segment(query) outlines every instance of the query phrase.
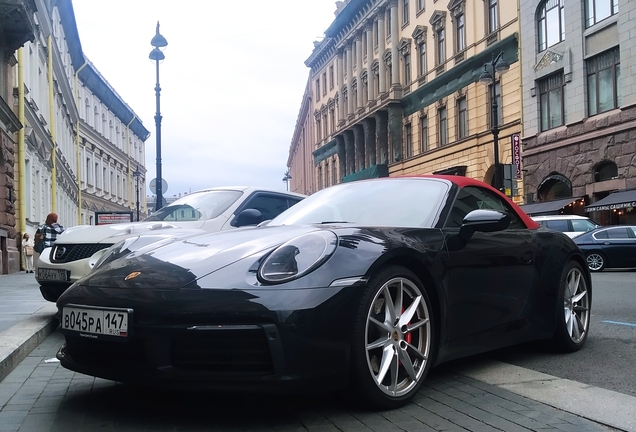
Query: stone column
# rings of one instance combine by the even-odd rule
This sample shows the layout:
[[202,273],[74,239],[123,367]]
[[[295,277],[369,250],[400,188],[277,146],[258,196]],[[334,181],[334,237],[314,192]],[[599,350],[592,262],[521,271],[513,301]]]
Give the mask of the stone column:
[[386,111],[378,111],[375,115],[375,120],[376,126],[375,130],[376,134],[377,152],[376,159],[379,164],[389,164],[388,155],[388,116]]
[[[343,52],[341,49],[337,54],[336,66],[337,70],[337,89],[338,95],[342,91],[342,87],[344,82],[343,59]],[[344,101],[341,94],[339,98],[338,113],[338,123],[342,122],[344,119],[344,109],[343,105]]]
[[390,163],[402,160],[402,129],[403,109],[398,105],[393,105],[388,107],[388,128],[389,144],[391,151],[392,159]]
[[343,177],[345,176],[347,171],[346,162],[345,141],[343,135],[337,135],[336,138],[337,143],[336,146],[339,163],[339,178],[341,183]]
[[365,142],[364,131],[362,125],[358,124],[354,126],[353,131],[355,150],[355,154],[356,166],[358,172],[366,168],[365,163]]
[[367,25],[366,29],[367,45],[367,97],[368,101],[372,101],[374,98],[373,72],[372,67],[374,54],[373,43],[373,32],[372,25]]
[[346,77],[347,99],[347,112],[350,116],[353,112],[353,103],[352,94],[351,81],[353,76],[352,57],[352,47],[349,43],[346,48],[346,71],[347,79]]
[[363,120],[364,137],[365,143],[366,166],[368,167],[376,165],[376,144],[375,119],[371,117],[368,117]]
[[345,152],[346,162],[346,175],[350,175],[356,171],[355,160],[355,151],[353,131],[347,129],[344,133]]
[[364,34],[360,33],[355,42],[356,56],[356,65],[357,87],[358,91],[356,93],[357,100],[356,101],[356,106],[360,109],[363,105],[363,92],[362,77],[363,65],[362,56],[363,58],[362,49],[362,38]]
[[390,0],[389,5],[391,12],[391,44],[392,78],[391,87],[399,83],[399,66],[398,49],[399,37],[398,8],[398,4],[397,0]]
[[385,21],[384,22],[385,10],[380,10],[378,17],[378,43],[379,63],[380,61],[379,70],[379,90],[381,94],[387,91],[386,78],[386,74],[384,70],[383,60],[383,56],[386,44]]

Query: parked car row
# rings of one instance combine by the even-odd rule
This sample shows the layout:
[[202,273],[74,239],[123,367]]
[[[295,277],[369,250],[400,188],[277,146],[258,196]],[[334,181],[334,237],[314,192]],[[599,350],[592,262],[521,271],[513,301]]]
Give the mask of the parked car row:
[[636,226],[618,226],[602,227],[591,219],[586,217],[575,215],[550,215],[546,216],[533,216],[532,219],[547,228],[563,232],[573,240],[585,254],[588,267],[591,271],[596,272],[609,268],[636,268]]
[[[175,229],[173,237],[147,241],[148,235],[132,234],[107,249],[86,276],[73,283],[56,301],[65,343],[56,356],[63,367],[89,375],[129,383],[240,391],[333,391],[345,389],[359,402],[373,408],[388,409],[404,405],[415,395],[432,367],[453,359],[536,339],[568,353],[583,348],[590,328],[592,283],[585,256],[572,240],[563,233],[542,228],[499,191],[479,181],[460,176],[427,176],[373,179],[340,184],[322,190],[291,206],[299,197],[285,198],[287,209],[265,225],[232,230],[227,229],[247,205],[224,202],[223,220],[213,232],[194,233]],[[184,215],[200,221],[201,207],[183,206]],[[165,217],[162,221],[179,225],[183,221]]]

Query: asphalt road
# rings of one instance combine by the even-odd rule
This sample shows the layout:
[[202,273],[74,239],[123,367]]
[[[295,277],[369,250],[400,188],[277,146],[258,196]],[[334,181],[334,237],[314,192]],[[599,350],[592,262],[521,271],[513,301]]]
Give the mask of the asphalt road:
[[592,311],[590,332],[585,347],[577,353],[565,355],[551,352],[540,344],[534,343],[505,349],[487,355],[487,357],[562,378],[569,379],[636,397],[636,280],[636,270],[607,270],[593,275],[593,287]]

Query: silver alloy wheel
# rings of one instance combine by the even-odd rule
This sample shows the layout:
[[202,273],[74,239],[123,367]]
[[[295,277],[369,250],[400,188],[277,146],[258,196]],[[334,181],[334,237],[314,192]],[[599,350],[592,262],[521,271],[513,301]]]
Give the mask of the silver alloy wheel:
[[591,271],[598,271],[602,270],[605,266],[604,260],[603,256],[598,253],[593,252],[588,255],[587,254],[586,260],[588,267]]
[[579,343],[584,340],[589,326],[589,312],[590,308],[589,297],[586,280],[578,266],[571,269],[570,270],[565,281],[566,285],[564,288],[564,313],[566,328],[571,340],[575,343]]
[[379,289],[372,302],[367,315],[365,333],[366,357],[368,368],[377,387],[388,396],[399,397],[406,394],[416,386],[425,372],[431,348],[431,327],[429,307],[419,288],[409,279],[398,277],[389,280]]

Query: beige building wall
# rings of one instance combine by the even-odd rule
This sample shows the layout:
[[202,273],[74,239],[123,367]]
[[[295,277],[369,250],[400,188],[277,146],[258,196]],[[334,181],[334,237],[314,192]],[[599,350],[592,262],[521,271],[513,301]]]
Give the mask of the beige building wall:
[[[313,96],[311,107],[315,140],[316,184],[318,190],[333,183],[331,176],[336,163],[338,181],[383,175],[385,165],[389,175],[424,174],[466,166],[465,175],[488,182],[492,180],[495,161],[491,128],[489,87],[477,82],[485,63],[491,62],[493,55],[505,50],[504,60],[510,62],[510,70],[500,78],[503,105],[499,136],[499,159],[501,164],[511,163],[511,135],[520,133],[521,113],[518,50],[518,24],[517,7],[503,7],[500,0],[473,0],[441,2],[392,0],[353,0],[342,3],[322,42],[317,43],[306,64],[311,68],[310,83]],[[466,97],[468,124],[466,137],[459,137],[457,100]],[[440,144],[438,109],[445,106],[447,110],[447,144]],[[436,61],[440,28],[444,30],[446,55],[443,61]],[[423,149],[420,118],[425,115],[428,121],[428,148]],[[421,72],[419,63],[421,42],[426,46],[426,68]],[[487,31],[489,8],[492,4],[495,16],[495,30]],[[459,16],[464,22],[464,41],[460,46],[457,41]],[[407,153],[407,125],[411,126],[412,154]],[[523,193],[519,179],[517,195],[514,199],[519,200]],[[405,73],[407,55],[410,59],[410,73]]]

